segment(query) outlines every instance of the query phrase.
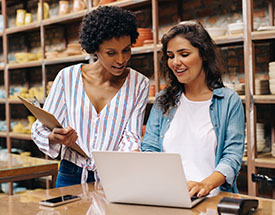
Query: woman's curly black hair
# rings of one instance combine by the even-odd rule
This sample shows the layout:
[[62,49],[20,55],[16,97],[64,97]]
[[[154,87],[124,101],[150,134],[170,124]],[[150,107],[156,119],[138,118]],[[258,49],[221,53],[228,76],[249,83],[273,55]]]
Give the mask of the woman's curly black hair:
[[185,92],[184,84],[180,83],[172,71],[168,66],[167,46],[169,41],[176,36],[180,36],[184,38],[190,42],[192,46],[198,48],[201,57],[203,61],[203,68],[206,75],[206,83],[209,89],[212,90],[216,88],[224,87],[221,75],[222,66],[222,59],[216,45],[202,25],[202,24],[196,21],[187,21],[179,24],[171,28],[167,33],[163,35],[161,42],[162,42],[162,55],[161,62],[162,74],[167,81],[167,86],[163,93],[157,98],[157,103],[162,110],[164,114],[168,113],[171,107],[176,106],[178,103],[181,92]]
[[121,8],[113,6],[101,6],[87,14],[83,19],[81,26],[80,33],[80,43],[82,47],[87,53],[92,54],[99,49],[99,45],[103,43],[103,41],[108,40],[114,37],[118,38],[121,36],[130,36],[131,40],[131,44],[135,43],[138,36],[136,21],[135,15],[130,11],[121,9]]

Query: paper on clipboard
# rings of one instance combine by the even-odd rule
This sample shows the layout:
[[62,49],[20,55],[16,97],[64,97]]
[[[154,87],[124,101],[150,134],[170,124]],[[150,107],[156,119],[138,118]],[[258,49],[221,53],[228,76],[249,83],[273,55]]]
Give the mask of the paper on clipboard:
[[[54,116],[54,115],[48,112],[41,108],[36,106],[26,99],[20,96],[18,96],[18,97],[27,108],[40,122],[51,130],[52,130],[55,128],[62,128],[62,126],[57,120]],[[76,143],[70,146],[70,147],[82,155],[87,158],[89,158],[89,157]]]

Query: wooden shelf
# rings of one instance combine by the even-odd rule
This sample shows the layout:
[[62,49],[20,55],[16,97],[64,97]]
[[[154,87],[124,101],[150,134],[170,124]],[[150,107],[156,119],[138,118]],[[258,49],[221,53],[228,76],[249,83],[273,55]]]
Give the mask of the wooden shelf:
[[275,95],[254,95],[253,98],[255,103],[260,104],[275,104]]
[[235,35],[228,35],[222,36],[215,38],[214,37],[214,41],[215,41],[217,45],[225,45],[233,43],[240,43],[244,41],[243,34],[237,34]]
[[0,135],[0,137],[6,137],[7,136],[7,132],[2,132],[1,130]]
[[28,61],[30,62],[18,63],[10,63],[6,66],[8,66],[8,69],[19,69],[24,68],[37,67],[42,65],[42,61]]
[[259,154],[257,158],[255,160],[255,166],[258,167],[266,168],[270,168],[274,169],[275,167],[275,159],[271,154],[270,152],[268,153]]
[[[9,104],[22,104],[22,103],[19,99],[15,98],[9,98],[8,101]],[[44,100],[39,100],[39,103],[42,104],[44,103]],[[33,99],[31,98],[25,98],[31,101]]]
[[46,19],[42,21],[42,25],[46,26],[49,25],[60,23],[64,23],[71,22],[75,20],[81,20],[87,12],[87,10],[82,10],[82,11],[66,14],[67,15],[58,16]]
[[26,134],[20,133],[10,132],[9,135],[9,137],[17,139],[29,140],[33,140],[31,138],[31,135],[30,134]]
[[3,36],[3,32],[1,30],[0,35],[1,38]]
[[[154,51],[154,46],[152,43],[151,45],[147,45],[138,47],[135,47],[131,48],[132,52],[132,55],[140,54],[151,53]],[[160,44],[157,45],[157,50],[159,51],[161,49],[162,45]]]
[[51,59],[47,59],[44,61],[45,65],[59,64],[64,63],[76,62],[83,61],[88,61],[90,59],[90,55],[86,54],[87,55],[82,54],[84,55],[77,55],[66,57]]
[[8,28],[5,30],[6,34],[12,34],[16,33],[21,32],[32,30],[39,29],[40,25],[40,23],[38,22],[33,22],[33,23],[26,25],[25,25],[18,27],[12,27]]
[[8,98],[8,100],[7,100],[9,104],[22,104],[22,103],[19,99],[13,98]]
[[4,66],[0,66],[0,71],[3,71],[4,70]]
[[125,0],[121,1],[117,1],[112,3],[110,3],[107,5],[122,7],[126,7],[133,6],[137,4],[150,2],[152,1],[146,0]]
[[155,97],[148,97],[147,103],[149,104],[153,104],[155,100]]
[[258,31],[252,32],[252,40],[264,40],[275,39],[275,30],[271,30],[273,31]]
[[0,104],[5,104],[6,100],[5,98],[0,98]]

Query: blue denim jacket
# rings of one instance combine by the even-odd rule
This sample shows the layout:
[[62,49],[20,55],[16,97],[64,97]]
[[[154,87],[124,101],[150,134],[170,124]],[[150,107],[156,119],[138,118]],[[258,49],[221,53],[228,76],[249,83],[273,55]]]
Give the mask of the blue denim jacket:
[[[235,91],[227,88],[218,88],[213,90],[213,95],[209,111],[212,124],[216,134],[217,139],[217,143],[215,163],[215,170],[223,174],[226,178],[226,183],[219,187],[221,191],[238,192],[236,184],[236,179],[241,166],[244,147],[244,112],[242,103],[240,98]],[[141,151],[153,151],[162,152],[162,145],[164,136],[176,111],[177,107],[173,107],[169,112],[170,113],[164,115],[158,104],[155,102],[151,110],[149,118],[146,127],[146,132],[141,145]]]

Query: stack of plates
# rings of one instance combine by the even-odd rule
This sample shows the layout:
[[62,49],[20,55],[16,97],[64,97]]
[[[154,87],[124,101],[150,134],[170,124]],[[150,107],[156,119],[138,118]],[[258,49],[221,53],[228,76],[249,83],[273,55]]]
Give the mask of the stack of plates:
[[264,124],[262,123],[256,123],[256,129],[257,145],[257,152],[262,152],[264,149],[266,145],[266,141],[264,135],[265,131],[264,130]]
[[[266,141],[264,135],[265,135],[264,124],[262,123],[257,123],[256,126],[256,136],[257,148],[257,152],[263,152],[264,148],[265,150],[266,145]],[[244,155],[247,155],[247,133],[245,128],[245,144]]]
[[272,150],[271,153],[274,158],[275,156],[275,142],[271,144],[273,145],[271,146]]
[[272,143],[271,146],[271,153],[272,157],[275,157],[275,143]]
[[244,95],[245,93],[245,84],[243,83],[238,83],[240,84],[235,84],[234,86],[234,90],[240,95]]
[[269,81],[267,80],[255,80],[255,94],[258,95],[265,95],[270,93],[269,88]]
[[269,85],[271,93],[271,94],[275,94],[275,62],[270,62],[269,65],[269,79],[270,77],[269,81]]

